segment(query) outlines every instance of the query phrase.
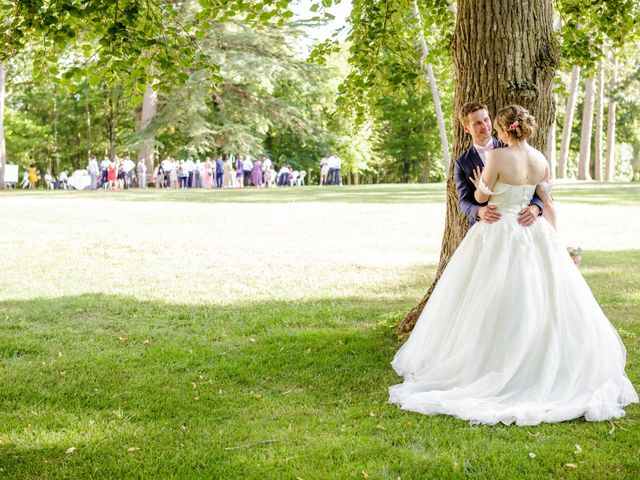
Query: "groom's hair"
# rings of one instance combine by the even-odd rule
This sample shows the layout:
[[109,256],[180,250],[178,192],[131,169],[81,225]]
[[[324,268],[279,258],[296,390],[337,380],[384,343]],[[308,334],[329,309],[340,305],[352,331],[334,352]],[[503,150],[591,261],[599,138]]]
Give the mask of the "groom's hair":
[[483,109],[488,111],[487,105],[481,103],[475,102],[466,102],[463,106],[459,113],[459,118],[461,123],[466,126],[467,124],[467,116],[476,111]]

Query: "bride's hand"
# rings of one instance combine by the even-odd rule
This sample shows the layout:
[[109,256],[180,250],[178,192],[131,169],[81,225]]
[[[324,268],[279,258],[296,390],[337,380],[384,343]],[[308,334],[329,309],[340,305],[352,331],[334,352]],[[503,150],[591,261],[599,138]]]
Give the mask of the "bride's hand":
[[474,185],[477,190],[479,187],[482,172],[481,171],[480,167],[475,167],[474,171],[473,172],[473,177],[469,177],[469,178]]

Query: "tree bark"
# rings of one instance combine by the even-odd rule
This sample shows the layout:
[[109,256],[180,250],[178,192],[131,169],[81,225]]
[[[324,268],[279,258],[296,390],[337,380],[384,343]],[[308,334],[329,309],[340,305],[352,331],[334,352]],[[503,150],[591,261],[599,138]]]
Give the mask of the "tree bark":
[[556,124],[555,105],[557,105],[556,101],[556,97],[557,96],[553,95],[554,112],[554,116],[549,130],[549,136],[546,154],[547,160],[549,164],[550,174],[552,180],[556,179],[556,171],[557,167],[556,158],[556,131],[557,129]]
[[604,104],[604,65],[602,61],[598,65],[598,78],[596,100],[596,122],[594,158],[594,177],[596,181],[601,182],[602,178],[603,153],[602,149],[603,145],[603,126]]
[[417,22],[420,35],[420,45],[421,51],[420,64],[422,69],[427,75],[432,95],[439,130],[443,159],[443,163],[445,171],[445,175],[448,174],[450,161],[449,146],[441,105],[439,92],[437,87],[432,65],[426,62],[428,55],[428,48],[424,36],[422,21],[422,17],[419,8],[417,0],[414,0],[413,13]]
[[86,133],[87,153],[87,157],[90,157],[92,153],[92,142],[91,121],[90,98],[89,99],[90,89],[89,85],[87,85],[85,97],[85,115]]
[[560,155],[558,159],[557,174],[557,178],[566,178],[566,173],[573,120],[575,111],[577,92],[579,83],[580,71],[580,67],[574,66],[572,69],[572,73],[568,97],[562,134]]
[[4,189],[6,185],[5,184],[6,158],[6,149],[4,129],[4,120],[5,98],[6,68],[4,64],[0,64],[0,168],[0,189]]
[[[157,111],[157,94],[153,89],[151,85],[147,85],[143,98],[141,116],[139,127],[143,133],[148,128],[151,121],[155,116]],[[148,132],[145,135],[145,139],[139,148],[137,154],[139,159],[143,159],[147,168],[149,176],[154,169],[154,135]]]
[[582,123],[581,142],[579,155],[578,172],[578,180],[590,180],[589,168],[590,164],[591,148],[591,141],[593,121],[594,99],[594,79],[588,78],[585,84],[585,93],[583,105],[583,114]]
[[[465,102],[478,101],[487,104],[492,115],[500,108],[515,103],[525,106],[536,118],[540,128],[531,143],[541,151],[546,152],[549,130],[555,112],[551,94],[552,82],[559,59],[559,49],[553,33],[551,0],[533,0],[525,3],[520,0],[460,0],[457,4],[457,19],[452,45],[452,54],[456,72],[456,81],[454,101],[454,112],[458,113]],[[440,259],[435,279],[424,298],[405,318],[397,328],[402,336],[411,331],[429,297],[448,262],[467,231],[467,220],[459,211],[452,167],[447,175],[447,213]],[[457,117],[454,122],[453,141],[453,156],[458,157],[471,143]]]
[[609,100],[608,119],[607,138],[607,144],[605,170],[604,180],[608,182],[613,180],[615,171],[616,123],[616,111],[617,103],[614,98],[617,81],[617,63],[615,54],[612,59],[612,76],[610,86],[611,97]]

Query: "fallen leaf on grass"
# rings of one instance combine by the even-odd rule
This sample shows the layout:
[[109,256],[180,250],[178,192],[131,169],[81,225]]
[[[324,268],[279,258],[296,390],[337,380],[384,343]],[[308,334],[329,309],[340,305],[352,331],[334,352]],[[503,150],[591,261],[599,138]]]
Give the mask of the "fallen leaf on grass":
[[567,463],[566,462],[565,467],[573,469],[577,469],[577,465],[572,463]]
[[191,385],[192,385],[192,389],[196,389],[197,388],[197,384],[194,382],[192,382]]
[[65,453],[69,455],[70,454],[74,454],[76,451],[77,450],[76,447],[71,447],[67,449]]
[[375,412],[371,412],[368,414],[372,417],[375,417],[376,415],[376,413]]
[[575,444],[575,449],[574,454],[576,454],[576,455],[581,453],[582,451],[582,449],[580,445],[579,444]]
[[122,343],[126,342],[126,337],[121,336],[117,338],[119,339],[118,340]]
[[386,430],[386,428],[379,424],[376,427],[377,429],[382,430]]
[[150,344],[150,340],[144,340],[143,343],[144,345],[148,345]]
[[60,377],[64,377],[66,375],[66,371],[60,371],[59,373]]
[[361,472],[363,477],[365,478],[369,478],[369,476],[367,472],[365,471],[363,471]]
[[131,452],[129,453],[135,452],[140,450],[140,448],[138,447],[129,447],[127,450],[127,452]]
[[250,336],[249,341],[255,343],[256,341],[256,339],[252,337],[251,338]]
[[304,391],[304,389],[300,388],[293,388],[282,392],[282,395],[287,395],[291,393],[300,393]]
[[533,452],[529,452],[529,454],[528,454],[530,458],[536,458],[536,454]]

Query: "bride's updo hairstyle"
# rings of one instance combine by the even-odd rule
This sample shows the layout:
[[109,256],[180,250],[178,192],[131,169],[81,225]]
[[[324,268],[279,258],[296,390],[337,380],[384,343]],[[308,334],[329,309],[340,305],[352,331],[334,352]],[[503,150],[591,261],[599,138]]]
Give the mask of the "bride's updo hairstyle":
[[528,140],[534,136],[537,128],[537,123],[534,117],[525,109],[518,105],[510,105],[498,111],[494,122],[511,137],[517,140]]

